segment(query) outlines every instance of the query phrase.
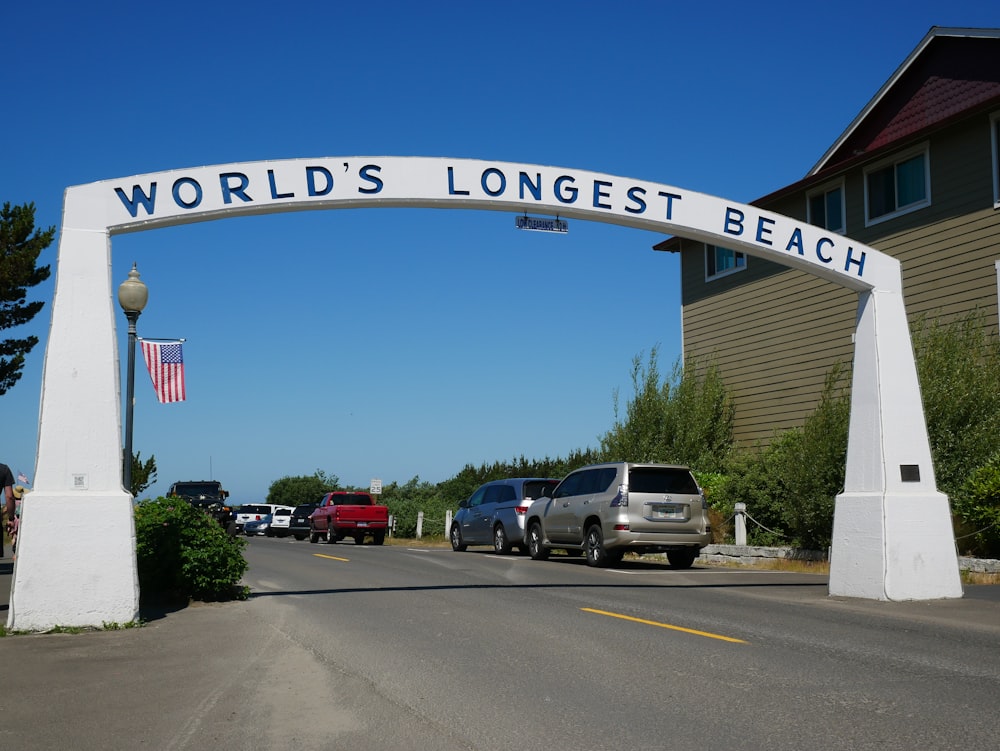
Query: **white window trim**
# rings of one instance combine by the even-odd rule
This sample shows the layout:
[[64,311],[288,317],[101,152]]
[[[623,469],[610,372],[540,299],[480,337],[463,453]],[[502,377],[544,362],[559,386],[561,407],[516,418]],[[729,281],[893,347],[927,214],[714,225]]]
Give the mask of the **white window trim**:
[[[869,165],[865,167],[863,176],[864,196],[865,226],[869,227],[922,209],[931,205],[930,156],[929,143],[926,142],[920,145]],[[923,200],[880,216],[876,218],[870,218],[869,212],[868,177],[870,173],[878,171],[888,166],[898,164],[923,153],[925,157],[924,161],[925,193],[926,198]]]
[[[749,257],[746,253],[722,246],[718,246],[711,244],[706,244],[704,248],[704,260],[705,282],[714,281],[726,277],[739,272],[745,271],[748,265],[748,261]],[[710,250],[719,247],[737,253],[743,256],[743,266],[733,266],[735,267],[710,275],[709,274],[708,258]]]
[[990,120],[990,127],[992,147],[992,173],[994,197],[994,209],[1000,209],[1000,112],[991,115]]
[[835,189],[840,189],[841,193],[841,215],[840,222],[842,227],[838,230],[829,230],[842,234],[846,234],[846,191],[844,178],[825,184],[808,192],[806,196],[806,202],[807,222],[810,224],[815,224],[811,215],[811,200],[814,196],[822,194],[823,195]]

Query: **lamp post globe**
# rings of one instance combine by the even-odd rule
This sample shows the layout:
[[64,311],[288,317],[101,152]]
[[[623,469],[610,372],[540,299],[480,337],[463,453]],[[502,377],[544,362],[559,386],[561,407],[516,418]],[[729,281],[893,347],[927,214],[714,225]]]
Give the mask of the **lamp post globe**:
[[125,490],[131,494],[133,413],[134,405],[134,381],[135,359],[136,324],[138,318],[148,301],[148,288],[141,280],[135,262],[127,278],[118,288],[118,301],[125,314],[129,324],[128,333],[128,359],[125,438],[123,450],[123,485]]

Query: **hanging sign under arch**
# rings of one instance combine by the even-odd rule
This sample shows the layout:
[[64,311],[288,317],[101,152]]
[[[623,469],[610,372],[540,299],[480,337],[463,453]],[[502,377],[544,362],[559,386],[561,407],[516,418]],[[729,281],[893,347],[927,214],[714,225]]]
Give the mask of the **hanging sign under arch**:
[[[796,267],[859,293],[846,484],[836,503],[830,594],[878,599],[926,599],[962,596],[946,498],[937,492],[903,301],[900,263],[888,255],[805,222],[748,205],[655,182],[553,166],[428,157],[365,157],[361,156],[236,163],[167,171],[91,183],[66,188],[50,331],[43,374],[34,493],[25,514],[7,626],[27,630],[130,621],[139,612],[131,497],[122,487],[121,400],[113,298],[109,273],[113,235],[220,218],[293,211],[372,207],[462,208],[541,214],[603,222],[695,239]],[[32,526],[57,518],[65,521],[59,535],[31,532]]]

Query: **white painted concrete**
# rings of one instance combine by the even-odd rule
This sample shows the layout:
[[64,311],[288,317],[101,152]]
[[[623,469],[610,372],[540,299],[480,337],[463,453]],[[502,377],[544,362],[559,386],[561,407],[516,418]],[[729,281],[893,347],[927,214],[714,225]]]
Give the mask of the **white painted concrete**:
[[[758,208],[657,183],[560,167],[424,157],[329,157],[316,159],[230,164],[148,174],[68,188],[65,195],[49,341],[46,350],[32,508],[22,523],[8,622],[9,628],[39,630],[58,625],[96,625],[127,620],[138,611],[134,526],[129,494],[122,488],[121,397],[115,334],[116,311],[110,272],[112,235],[217,218],[298,210],[370,207],[464,208],[536,213],[604,222],[693,238],[800,268],[860,293],[847,484],[837,503],[831,593],[878,599],[925,599],[961,596],[945,496],[936,491],[903,303],[899,263],[890,256],[808,224]],[[898,480],[900,464],[916,467],[922,480],[909,484]],[[67,545],[66,522],[75,539]],[[103,541],[97,553],[91,535]]]

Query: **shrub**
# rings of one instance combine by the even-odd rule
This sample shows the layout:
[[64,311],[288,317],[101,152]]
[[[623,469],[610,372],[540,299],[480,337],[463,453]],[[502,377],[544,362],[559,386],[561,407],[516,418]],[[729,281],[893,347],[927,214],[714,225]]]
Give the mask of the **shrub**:
[[972,474],[961,491],[952,500],[953,509],[960,518],[962,528],[959,543],[963,553],[990,558],[1000,558],[1000,453],[984,466]]
[[824,549],[831,544],[835,498],[843,487],[845,469],[850,405],[844,384],[843,369],[838,364],[828,373],[820,401],[815,411],[807,417],[802,427],[781,433],[766,447],[742,453],[731,460],[726,477],[716,493],[715,509],[731,513],[737,502],[745,503],[750,518],[747,530],[748,543],[758,545],[789,545],[810,549]]
[[921,318],[913,326],[913,342],[923,403],[934,463],[936,482],[941,491],[950,496],[959,492],[974,472],[987,464],[1000,442],[1000,344],[995,333],[987,329],[983,312],[975,311],[955,320]]
[[161,497],[140,503],[135,509],[137,563],[141,597],[146,601],[160,599],[173,601],[233,599],[245,595],[245,591],[237,584],[248,566],[243,554],[246,540],[227,535],[220,525],[205,513],[181,501]]

